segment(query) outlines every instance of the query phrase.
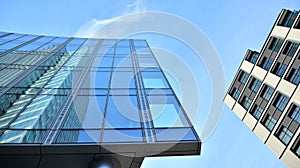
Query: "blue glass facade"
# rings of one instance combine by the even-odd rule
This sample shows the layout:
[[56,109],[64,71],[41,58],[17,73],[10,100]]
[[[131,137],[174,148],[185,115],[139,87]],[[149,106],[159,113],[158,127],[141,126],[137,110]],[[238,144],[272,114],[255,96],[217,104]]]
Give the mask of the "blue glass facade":
[[104,143],[115,144],[129,143],[136,144],[160,144],[160,142],[174,142],[179,143],[189,142],[197,144],[195,149],[191,149],[192,153],[200,153],[200,141],[193,127],[153,54],[145,40],[123,39],[125,40],[52,37],[0,32],[0,145],[13,144],[17,146],[21,144],[37,144],[41,145],[62,144],[100,144]]

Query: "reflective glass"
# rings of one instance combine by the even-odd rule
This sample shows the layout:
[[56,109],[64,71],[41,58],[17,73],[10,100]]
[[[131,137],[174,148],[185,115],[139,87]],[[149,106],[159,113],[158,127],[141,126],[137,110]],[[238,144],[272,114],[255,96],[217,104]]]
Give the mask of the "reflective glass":
[[112,143],[133,142],[142,142],[143,140],[142,132],[141,129],[113,129],[111,130],[104,130],[103,134],[103,138],[102,142]]
[[22,143],[29,144],[27,143],[31,144],[42,143],[42,139],[44,136],[46,132],[46,130],[27,130],[23,129],[25,130],[6,130],[0,137],[0,144],[5,143],[15,143],[20,144]]
[[137,101],[137,97],[135,96],[109,96],[106,112],[106,120],[105,127],[108,128],[140,128],[141,126],[138,107]]
[[145,89],[146,88],[169,88],[169,86],[165,78],[161,72],[142,72],[142,75]]
[[101,131],[99,130],[61,130],[56,140],[56,143],[93,143],[100,142],[100,135]]
[[110,87],[113,88],[135,88],[135,86],[134,73],[129,71],[130,72],[124,71],[116,71],[112,73],[112,77]]
[[158,65],[153,57],[142,57],[138,58],[139,62],[139,66],[142,67],[158,67]]
[[136,46],[147,47],[148,46],[146,40],[134,40],[134,45]]
[[155,132],[156,130],[156,135],[157,141],[197,141],[197,139],[192,129],[190,128],[171,128],[165,129],[159,128],[158,130],[156,127]]
[[115,57],[114,60],[114,65],[112,66],[117,67],[132,67],[132,60],[130,56],[123,58]]
[[95,79],[95,88],[108,88],[110,77],[110,72],[108,72],[96,71],[95,74],[96,72]]
[[72,110],[71,110],[66,122],[66,123],[63,128],[96,128],[101,129],[102,127],[104,112],[105,105],[106,101],[106,96],[76,96],[75,100],[73,102]]
[[152,118],[155,127],[166,127],[164,128],[173,127],[187,127],[188,125],[182,110],[175,98],[174,96],[148,96],[148,100]]
[[7,42],[14,39],[19,38],[22,36],[24,36],[24,34],[11,34],[6,36],[5,36],[1,38],[0,39],[0,44]]

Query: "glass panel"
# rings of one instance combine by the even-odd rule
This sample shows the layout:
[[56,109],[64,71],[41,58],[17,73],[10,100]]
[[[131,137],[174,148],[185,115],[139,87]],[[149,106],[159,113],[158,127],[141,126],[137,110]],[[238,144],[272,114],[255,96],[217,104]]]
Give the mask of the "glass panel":
[[137,46],[144,47],[148,47],[146,40],[134,40],[134,45]]
[[104,72],[98,71],[96,72],[95,81],[95,88],[108,88],[110,77],[110,72]]
[[8,41],[18,38],[21,38],[19,37],[24,36],[24,34],[10,34],[10,35],[3,37],[0,39],[0,44],[3,43],[4,43]]
[[110,143],[135,142],[143,142],[143,138],[141,129],[118,129],[114,130],[104,130],[103,138],[102,142],[106,143]]
[[110,87],[113,88],[135,88],[135,83],[134,76],[133,72],[119,71],[115,71],[114,73],[113,71]]
[[121,48],[118,46],[129,46],[129,40],[125,39],[121,39],[123,40],[119,40],[117,43],[117,47]]
[[136,48],[136,53],[139,54],[150,54],[148,55],[152,54],[151,50],[147,47],[146,48],[144,47],[136,47],[135,50]]
[[97,128],[101,129],[103,120],[104,109],[106,101],[106,96],[76,96],[75,100],[73,101],[73,105],[69,113],[63,128],[86,128]]
[[129,47],[117,47],[116,49],[116,53],[115,54],[119,56],[123,55],[127,56],[131,56],[130,55],[131,52]]
[[142,57],[138,58],[139,62],[139,66],[142,67],[158,67],[158,65],[153,57]]
[[181,108],[176,100],[174,96],[148,96],[149,104],[150,109],[153,121],[155,127],[185,127],[189,126],[181,109]]
[[139,113],[137,101],[137,97],[135,96],[109,96],[106,112],[106,120],[105,127],[108,128],[140,128],[141,126]]
[[169,86],[166,80],[165,79],[165,78],[161,72],[142,72],[143,80],[145,89],[146,88],[169,88]]
[[132,60],[130,56],[128,57],[123,58],[115,57],[114,60],[114,65],[112,66],[117,67],[132,67]]
[[155,129],[156,133],[157,141],[197,141],[197,139],[194,133],[191,128],[173,128],[163,129],[161,128],[157,129],[157,128]]
[[54,37],[42,37],[37,40],[18,49],[18,51],[29,51],[39,48],[37,47],[42,47],[40,46],[44,45],[44,43],[48,42],[54,39]]
[[56,140],[56,143],[93,143],[100,142],[100,135],[101,131],[99,130],[61,130]]
[[19,143],[17,144],[24,143],[41,143],[42,139],[45,134],[46,130],[6,130],[0,137],[0,144],[3,143]]
[[137,89],[111,89],[110,91],[110,95],[137,95],[136,90]]
[[99,58],[99,62],[98,60],[99,64],[98,66],[99,68],[102,67],[111,67],[112,65],[113,57],[110,57],[107,56]]

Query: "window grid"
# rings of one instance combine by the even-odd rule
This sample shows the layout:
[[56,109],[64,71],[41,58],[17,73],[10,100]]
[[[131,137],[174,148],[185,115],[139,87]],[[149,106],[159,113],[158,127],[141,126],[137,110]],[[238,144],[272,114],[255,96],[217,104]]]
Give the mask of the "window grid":
[[258,53],[255,53],[251,55],[250,62],[254,64],[257,62],[259,55]]
[[300,107],[295,105],[294,104],[290,113],[289,112],[289,117],[295,121],[299,124],[300,124]]
[[285,108],[289,100],[289,99],[288,97],[283,95],[279,93],[275,101],[275,107],[281,111],[284,111]]
[[263,112],[263,109],[260,107],[256,105],[254,109],[254,112],[252,112],[253,115],[258,121],[261,116]]
[[278,136],[278,137],[281,141],[283,143],[286,145],[288,145],[288,144],[290,141],[293,135],[293,134],[290,130],[285,127],[282,127]]
[[276,69],[275,70],[275,74],[279,76],[280,77],[282,77],[287,67],[287,65],[278,63],[279,64],[275,67]]
[[241,75],[239,79],[239,81],[243,84],[245,84],[249,76],[249,74],[243,71],[242,71]]
[[253,78],[253,82],[251,83],[250,87],[253,92],[257,93],[262,83],[260,80]]
[[237,100],[240,94],[240,90],[239,90],[235,88],[234,88],[232,93],[232,97],[236,100]]
[[289,81],[294,84],[298,85],[300,81],[300,73],[299,69],[297,70],[293,68],[290,73],[289,78],[288,76],[288,81]]
[[266,121],[265,119],[264,126],[270,131],[272,131],[277,121],[277,120],[270,115],[268,115]]
[[267,101],[269,101],[271,96],[272,96],[272,95],[274,91],[274,89],[266,85],[265,86],[266,89],[263,90],[265,91],[261,94],[263,94],[262,97]]
[[292,44],[287,54],[287,56],[293,57],[293,56],[295,53],[299,45],[299,43],[292,43]]
[[261,64],[261,67],[266,70],[268,71],[270,68],[273,62],[273,59],[269,58],[265,58],[267,57],[263,58],[263,60]]
[[245,96],[244,97],[241,103],[241,104],[244,108],[248,110],[252,102],[253,101],[249,98]]

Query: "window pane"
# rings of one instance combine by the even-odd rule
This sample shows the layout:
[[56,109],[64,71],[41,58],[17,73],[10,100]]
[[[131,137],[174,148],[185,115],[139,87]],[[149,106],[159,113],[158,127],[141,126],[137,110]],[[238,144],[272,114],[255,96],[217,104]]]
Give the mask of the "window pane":
[[110,87],[113,88],[135,88],[135,86],[134,73],[131,71],[115,71],[112,73],[112,77]]
[[23,129],[25,130],[6,130],[0,137],[0,144],[5,143],[19,143],[17,144],[24,143],[28,143],[32,144],[41,143],[44,136],[46,132],[46,130],[29,130]]
[[56,140],[56,143],[93,143],[100,142],[100,135],[101,131],[99,130],[61,130]]
[[138,111],[137,97],[135,96],[109,96],[106,112],[106,120],[105,127],[108,128],[140,128],[141,126],[140,122],[139,109]]
[[143,80],[145,89],[146,88],[169,88],[169,86],[166,80],[165,79],[165,78],[161,72],[142,72]]
[[114,143],[131,142],[143,142],[142,130],[140,129],[114,129],[112,130],[104,130],[103,137],[103,138],[102,142],[107,143]]
[[188,126],[188,124],[178,103],[174,97],[175,96],[148,96],[149,104],[150,109],[153,121],[155,127],[184,127]]
[[157,141],[196,141],[197,139],[191,128],[169,128],[167,129],[157,128],[155,129],[156,133]]

